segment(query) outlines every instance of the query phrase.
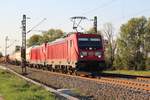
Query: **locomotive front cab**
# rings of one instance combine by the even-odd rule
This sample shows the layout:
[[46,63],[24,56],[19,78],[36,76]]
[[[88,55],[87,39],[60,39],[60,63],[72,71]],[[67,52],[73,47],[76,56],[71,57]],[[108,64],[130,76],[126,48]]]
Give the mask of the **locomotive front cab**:
[[78,66],[80,66],[81,71],[82,69],[85,70],[90,70],[90,71],[94,70],[98,70],[103,69],[102,67],[104,66],[102,65],[104,62],[104,53],[102,39],[101,35],[93,34],[81,34],[79,35],[78,36],[77,40],[78,44],[79,56]]

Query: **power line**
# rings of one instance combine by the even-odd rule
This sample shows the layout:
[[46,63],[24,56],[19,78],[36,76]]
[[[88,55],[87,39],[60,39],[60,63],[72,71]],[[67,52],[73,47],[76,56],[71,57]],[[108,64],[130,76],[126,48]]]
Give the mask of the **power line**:
[[100,9],[104,8],[108,6],[114,2],[114,1],[118,1],[116,0],[113,0],[109,1],[95,8],[93,8],[93,9],[83,13],[83,15],[88,14],[92,12],[92,13],[97,10]]
[[34,26],[28,31],[27,32],[27,33],[31,32],[31,31],[42,23],[47,19],[45,17],[44,19]]
[[123,20],[125,18],[124,11],[124,7],[125,9],[124,4],[121,0],[120,4],[121,2],[121,12]]
[[146,9],[145,9],[134,14],[135,15],[133,16],[138,15],[142,13],[150,11],[150,8]]
[[7,48],[9,48],[13,45],[14,45],[15,42],[19,42],[16,40],[15,39],[12,43],[7,46]]
[[122,20],[123,19],[134,16],[147,12],[150,12],[150,8],[146,9],[144,9],[140,11],[127,16],[121,17],[123,16],[110,20],[113,21],[120,21],[118,19]]

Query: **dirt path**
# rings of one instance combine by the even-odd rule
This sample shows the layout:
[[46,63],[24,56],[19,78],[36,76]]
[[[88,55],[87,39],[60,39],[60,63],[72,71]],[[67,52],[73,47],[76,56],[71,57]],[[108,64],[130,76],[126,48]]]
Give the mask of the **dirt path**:
[[5,100],[1,97],[0,95],[0,100]]

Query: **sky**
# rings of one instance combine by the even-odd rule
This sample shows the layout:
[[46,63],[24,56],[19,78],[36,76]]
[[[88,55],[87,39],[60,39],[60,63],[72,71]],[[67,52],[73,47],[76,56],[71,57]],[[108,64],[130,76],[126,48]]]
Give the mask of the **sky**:
[[[42,34],[38,32],[35,30],[42,30],[46,31],[51,28],[64,30],[62,31],[67,32],[73,31],[72,26],[72,22],[70,21],[70,17],[77,16],[83,16],[88,18],[89,19],[93,19],[94,15],[98,17],[98,29],[100,29],[101,30],[104,24],[110,22],[114,27],[116,32],[119,32],[119,29],[122,24],[127,23],[127,22],[130,18],[144,16],[148,18],[149,16],[150,18],[150,0],[0,0],[0,41],[1,39],[0,46],[0,52],[4,53],[5,43],[5,38],[7,35],[9,39],[8,44],[9,45],[13,45],[8,48],[8,53],[11,53],[14,49],[15,45],[21,45],[21,26],[22,14],[27,14],[25,15],[31,19],[27,19],[27,30],[29,30],[46,17],[46,20],[34,29],[34,30],[27,34],[27,38],[28,38],[34,34]],[[84,27],[84,30],[88,30],[89,27],[92,27],[92,21],[88,20],[84,20],[81,25]]]

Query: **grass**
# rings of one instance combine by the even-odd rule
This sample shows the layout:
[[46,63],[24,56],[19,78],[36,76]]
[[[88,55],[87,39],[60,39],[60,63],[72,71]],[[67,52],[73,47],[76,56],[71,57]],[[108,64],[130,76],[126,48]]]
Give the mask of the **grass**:
[[43,87],[37,86],[26,81],[6,71],[0,70],[0,97],[1,95],[4,99],[5,100],[54,100],[54,95],[51,93],[42,88]]
[[103,73],[109,73],[120,74],[133,75],[146,76],[150,76],[150,70],[145,71],[141,71],[127,70],[116,70],[112,71],[103,71]]

